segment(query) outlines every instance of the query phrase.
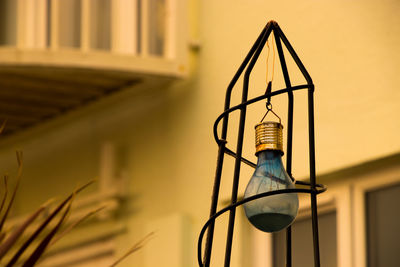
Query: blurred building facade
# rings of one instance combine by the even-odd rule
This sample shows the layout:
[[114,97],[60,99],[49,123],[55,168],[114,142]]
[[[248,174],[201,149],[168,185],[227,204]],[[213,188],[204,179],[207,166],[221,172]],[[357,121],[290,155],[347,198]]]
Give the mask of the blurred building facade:
[[[196,256],[197,237],[208,216],[217,150],[212,134],[212,123],[222,111],[226,86],[262,28],[271,19],[277,20],[311,75],[316,86],[316,146],[318,182],[327,184],[329,190],[319,197],[322,265],[343,267],[397,266],[396,243],[400,235],[394,230],[400,219],[397,209],[400,189],[400,92],[399,87],[400,4],[394,0],[343,1],[331,2],[302,1],[274,2],[263,1],[161,0],[2,0],[0,12],[0,118],[9,120],[0,143],[1,172],[14,173],[16,165],[13,155],[16,149],[24,151],[24,175],[15,209],[16,220],[50,197],[67,194],[78,184],[97,177],[99,181],[76,201],[75,216],[101,205],[107,205],[106,211],[79,228],[56,247],[42,266],[106,266],[149,232],[155,232],[154,239],[120,265],[148,267],[163,266],[178,267],[197,266]],[[268,235],[254,231],[240,212],[235,229],[232,266],[283,266],[284,237],[280,234]],[[296,99],[293,153],[293,175],[298,179],[306,179],[308,168],[306,94]],[[294,266],[311,266],[309,200],[304,196],[294,230]],[[254,126],[264,114],[264,103],[248,110],[244,149],[245,157],[254,158]],[[223,266],[227,217],[217,223],[212,266]],[[265,50],[251,78],[250,96],[261,95],[265,89]],[[233,160],[228,158],[224,166],[220,208],[228,204],[230,194]],[[273,103],[285,126],[286,98],[278,96]],[[253,170],[243,166],[239,192],[243,192]],[[303,82],[292,61],[287,62],[294,84]],[[229,143],[236,144],[237,116],[230,124]],[[284,87],[283,76],[275,69],[273,91]],[[233,101],[239,102],[240,96],[238,89]]]

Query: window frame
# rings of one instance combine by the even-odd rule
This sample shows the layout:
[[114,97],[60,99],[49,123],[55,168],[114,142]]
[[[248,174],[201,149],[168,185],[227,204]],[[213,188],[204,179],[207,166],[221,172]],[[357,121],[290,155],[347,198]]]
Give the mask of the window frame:
[[367,250],[367,232],[366,203],[366,193],[400,183],[400,166],[396,166],[377,171],[371,172],[358,178],[353,184],[353,199],[352,204],[354,213],[353,214],[354,218],[352,226],[353,227],[354,251],[354,267],[368,267]]
[[[325,193],[321,194],[317,197],[318,208],[320,214],[333,211],[336,211],[337,243],[337,257],[338,267],[352,267],[351,238],[351,206],[349,205],[351,197],[351,188],[348,183],[342,183],[337,185],[332,185]],[[253,250],[254,266],[257,267],[273,267],[273,238],[272,234],[266,234],[254,229],[251,232],[252,238],[251,236]],[[310,217],[311,203],[309,194],[299,194],[299,213],[297,218],[301,218],[301,219]]]

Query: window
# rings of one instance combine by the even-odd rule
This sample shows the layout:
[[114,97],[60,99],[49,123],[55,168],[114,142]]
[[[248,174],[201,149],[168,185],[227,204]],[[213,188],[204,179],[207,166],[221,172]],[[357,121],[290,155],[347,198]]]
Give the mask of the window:
[[364,174],[357,178],[354,182],[353,199],[352,203],[353,207],[353,229],[352,236],[354,244],[354,267],[368,267],[383,266],[387,267],[398,266],[400,258],[395,243],[400,238],[399,231],[397,230],[400,220],[399,214],[395,212],[400,200],[400,174],[399,155],[394,155],[377,161],[377,163],[384,164],[384,168],[378,164],[370,164]]
[[[330,185],[325,193],[318,195],[319,231],[321,266],[332,267],[355,267],[352,265],[351,222],[351,188],[348,182],[337,185]],[[292,254],[294,267],[314,266],[313,259],[312,234],[310,202],[310,196],[307,194],[299,194],[299,213],[295,221],[292,226]],[[251,247],[254,252],[252,256],[255,259],[253,265],[259,267],[281,267],[285,266],[286,249],[286,232],[282,231],[274,234],[266,234],[259,231],[253,230],[252,235]]]
[[[292,226],[292,247],[293,267],[313,266],[314,263],[313,258],[312,223],[310,218],[303,218],[294,222]],[[319,214],[319,227],[321,266],[330,267],[337,267],[337,251],[336,249],[337,243],[336,214],[335,210],[324,214]],[[286,250],[286,231],[281,231],[273,235],[273,245],[274,255],[273,253],[274,262],[273,266],[279,267],[280,266],[285,266]]]
[[[318,196],[319,229],[321,266],[354,267],[399,267],[400,257],[398,250],[398,240],[400,240],[400,232],[398,228],[400,224],[400,213],[398,207],[400,200],[400,153],[345,169],[319,176],[319,181],[327,185],[328,190]],[[293,225],[292,236],[292,254],[294,267],[313,266],[312,237],[310,215],[309,195],[299,194],[300,203],[299,214]],[[286,249],[285,244],[285,231],[272,235],[253,230],[251,238],[251,249],[256,252],[252,255],[255,260],[253,265],[259,267],[277,267],[284,266]],[[243,254],[247,253],[245,246]]]
[[368,267],[378,267],[382,266],[389,267],[395,267],[399,266],[400,260],[400,255],[398,251],[398,242],[400,239],[400,232],[398,228],[400,224],[400,214],[398,206],[400,202],[400,184],[396,184],[391,186],[372,191],[366,193],[366,201],[367,247],[367,255]]

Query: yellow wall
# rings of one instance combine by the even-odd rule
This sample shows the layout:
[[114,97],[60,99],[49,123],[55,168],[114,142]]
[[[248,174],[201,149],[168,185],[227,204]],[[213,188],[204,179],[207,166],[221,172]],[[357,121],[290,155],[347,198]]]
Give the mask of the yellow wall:
[[[400,77],[397,72],[400,68],[400,55],[398,51],[400,43],[400,3],[394,0],[378,1],[317,1],[205,0],[191,3],[199,18],[198,29],[201,48],[196,57],[192,77],[160,88],[149,88],[149,92],[137,94],[134,89],[79,112],[74,112],[57,121],[48,123],[19,136],[1,141],[1,171],[12,172],[15,168],[12,156],[16,147],[25,151],[25,172],[20,194],[33,199],[28,205],[21,197],[16,208],[23,212],[54,194],[60,194],[72,188],[77,181],[85,181],[98,175],[98,153],[103,142],[110,141],[116,145],[118,153],[118,168],[128,172],[129,188],[132,198],[122,219],[131,228],[120,248],[145,235],[148,223],[175,213],[183,214],[189,218],[193,237],[187,248],[191,253],[191,261],[195,267],[195,239],[208,214],[217,149],[212,136],[212,124],[222,110],[226,86],[257,36],[268,20],[273,19],[278,22],[310,73],[316,86],[315,96],[317,173],[323,173],[398,152],[400,148],[398,134],[400,130]],[[298,93],[295,112],[293,173],[295,177],[307,177],[307,147],[306,98],[304,93]],[[244,154],[254,160],[253,125],[261,119],[265,105],[261,103],[248,111]],[[250,96],[262,94],[265,89],[265,52],[251,77]],[[233,161],[227,158],[223,179],[222,200],[229,196]],[[273,100],[274,108],[286,121],[285,96]],[[140,252],[129,260],[125,266],[144,266],[145,252]],[[234,148],[238,115],[235,115],[230,126],[229,147]],[[277,57],[273,90],[284,87]],[[241,185],[242,191],[252,170],[243,166]],[[289,63],[289,70],[295,72],[293,84],[302,82],[293,65]],[[234,97],[237,102],[241,94],[236,93]]]

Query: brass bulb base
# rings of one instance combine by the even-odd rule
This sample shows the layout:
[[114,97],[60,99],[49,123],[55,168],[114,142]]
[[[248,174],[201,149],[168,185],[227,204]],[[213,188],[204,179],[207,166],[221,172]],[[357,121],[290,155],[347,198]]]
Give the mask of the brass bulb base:
[[261,151],[268,150],[275,150],[280,151],[283,155],[283,137],[282,133],[283,125],[277,122],[268,121],[259,123],[255,126],[256,154]]

